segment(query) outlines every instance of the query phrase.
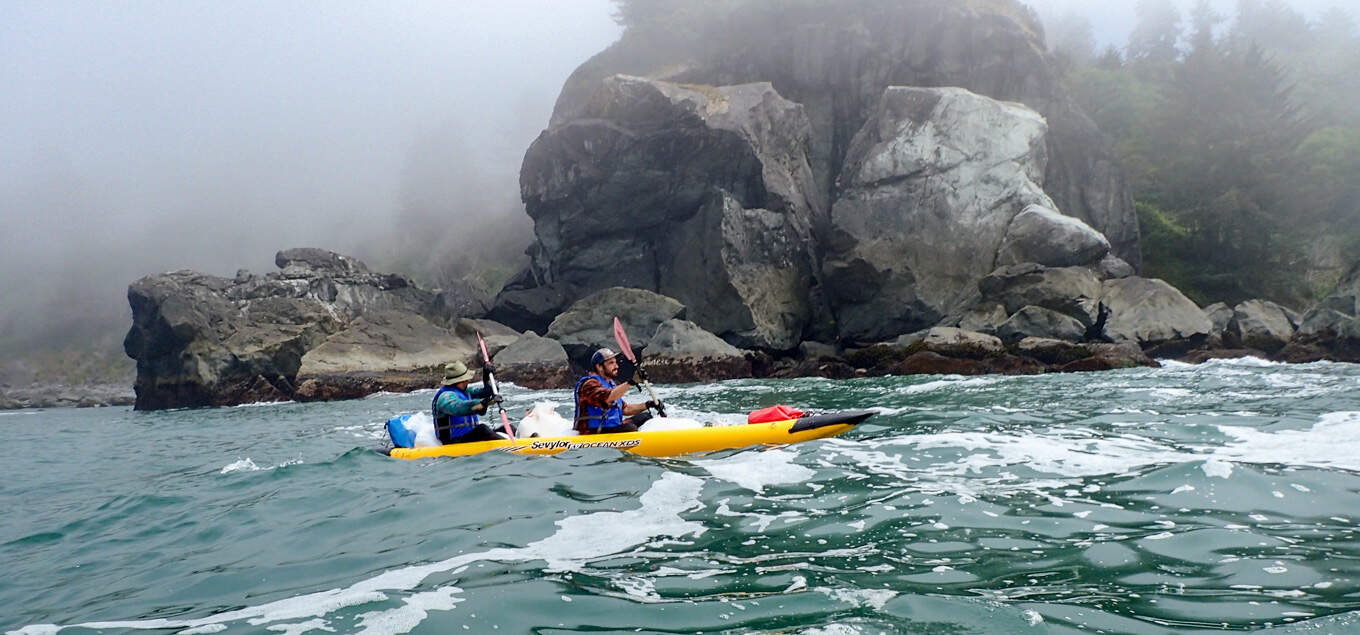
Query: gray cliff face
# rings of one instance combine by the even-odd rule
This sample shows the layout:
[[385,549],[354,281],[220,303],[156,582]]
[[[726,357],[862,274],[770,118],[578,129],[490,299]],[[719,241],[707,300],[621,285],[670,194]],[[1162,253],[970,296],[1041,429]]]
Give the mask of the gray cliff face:
[[825,279],[840,335],[846,340],[868,342],[931,326],[975,301],[977,282],[1000,264],[1094,265],[1104,257],[1110,247],[1103,237],[1079,220],[1057,214],[1041,185],[1047,159],[1046,124],[1040,115],[1021,105],[996,101],[961,89],[891,87],[849,148],[832,211],[824,264]]
[[489,316],[518,328],[543,329],[564,307],[592,292],[613,285],[650,289],[675,298],[689,307],[688,319],[741,348],[790,351],[804,338],[866,343],[925,328],[972,305],[977,280],[998,266],[1030,262],[1051,266],[1092,266],[1110,254],[1138,265],[1137,218],[1106,141],[1065,94],[1045,54],[1041,36],[1019,5],[1003,1],[965,6],[922,0],[791,4],[776,13],[756,2],[694,28],[703,38],[640,27],[576,70],[562,90],[550,126],[527,152],[521,174],[522,195],[536,228],[530,268],[500,294]]
[[628,31],[621,40],[577,69],[563,88],[553,115],[554,127],[580,118],[602,80],[619,72],[675,82],[718,86],[768,81],[781,96],[804,106],[811,128],[809,159],[819,187],[830,198],[852,142],[878,105],[884,90],[891,86],[958,87],[999,100],[1021,102],[1046,118],[1051,131],[1044,141],[1049,158],[1040,181],[1059,212],[1082,220],[1108,238],[1116,256],[1140,267],[1139,230],[1130,195],[1110,142],[1068,96],[1045,50],[1040,30],[1019,3],[1003,1],[958,3],[929,0],[840,0],[781,5],[777,13],[756,2],[693,29],[703,36],[684,30],[637,29]]
[[434,293],[417,288],[403,276],[370,272],[362,262],[316,248],[280,251],[275,261],[281,270],[260,277],[242,271],[233,279],[182,271],[145,277],[130,285],[128,295],[134,322],[124,341],[125,352],[137,361],[136,409],[156,409],[235,404],[306,397],[308,390],[298,391],[307,375],[361,370],[367,372],[438,365],[457,357],[471,357],[473,345],[447,328],[458,322]]
[[618,75],[605,81],[578,119],[549,129],[528,149],[521,175],[522,194],[538,240],[533,251],[533,284],[504,292],[492,316],[539,328],[568,302],[612,285],[655,290],[697,309],[690,319],[736,343],[781,350],[795,347],[811,314],[808,291],[814,283],[813,227],[825,217],[825,204],[814,184],[806,153],[808,125],[801,107],[778,96],[767,83],[702,89]]

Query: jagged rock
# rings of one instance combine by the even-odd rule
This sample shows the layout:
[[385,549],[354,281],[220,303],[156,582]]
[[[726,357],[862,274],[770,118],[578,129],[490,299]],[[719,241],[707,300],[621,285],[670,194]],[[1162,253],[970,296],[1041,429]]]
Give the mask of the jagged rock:
[[1146,354],[1139,346],[1132,342],[1123,342],[1119,343],[1089,343],[1085,345],[1093,354],[1089,357],[1055,367],[1058,372],[1089,372],[1124,369],[1138,367],[1157,367],[1161,365]]
[[1035,263],[1050,267],[1084,266],[1100,263],[1109,254],[1110,244],[1106,238],[1081,220],[1061,214],[1045,206],[1030,204],[1013,218],[997,254],[997,263],[1001,265]]
[[377,369],[407,369],[440,367],[451,361],[458,360],[469,363],[478,356],[475,340],[471,342],[435,325],[418,314],[389,310],[377,310],[362,315],[305,353],[297,375],[304,379],[309,376],[369,371]]
[[[275,260],[285,271],[244,278],[244,282],[186,271],[145,277],[131,284],[128,293],[134,323],[123,343],[126,353],[137,361],[136,409],[155,409],[234,404],[293,398],[305,356],[312,365],[330,372],[390,358],[395,364],[424,363],[414,331],[430,335],[439,312],[434,308],[434,294],[417,288],[402,276],[374,273],[357,260],[315,248],[280,251]],[[333,355],[308,354],[331,340]],[[379,322],[401,325],[394,333],[380,333]]]
[[434,302],[434,309],[439,317],[438,324],[447,328],[453,327],[459,318],[483,318],[491,308],[492,298],[483,290],[475,284],[465,281],[450,282],[446,288],[437,291]]
[[926,330],[901,336],[894,342],[897,347],[912,350],[925,350],[949,357],[969,359],[980,359],[1004,353],[1005,348],[1000,339],[994,336],[952,327],[934,327]]
[[838,350],[834,345],[813,341],[804,341],[799,346],[799,357],[805,360],[815,361],[819,360],[834,359],[838,359]]
[[1307,362],[1321,360],[1360,362],[1360,262],[1357,262],[1332,292],[1302,317],[1294,336],[1278,355],[1280,359],[1292,362]]
[[813,225],[826,216],[824,195],[816,188],[806,155],[809,129],[802,107],[780,97],[768,83],[716,87],[683,85],[629,76],[603,78],[595,94],[574,120],[554,124],[529,148],[521,173],[521,193],[534,224],[537,241],[531,249],[533,275],[519,277],[497,301],[492,317],[528,321],[558,298],[569,301],[610,286],[645,288],[672,297],[693,308],[688,318],[733,343],[781,351],[794,348],[812,314],[808,296],[814,284]]
[[1092,356],[1091,350],[1085,345],[1068,341],[1038,337],[1025,337],[1016,344],[1016,352],[1050,365],[1063,365]]
[[1104,330],[1105,334],[1115,341],[1136,343],[1145,350],[1168,344],[1174,347],[1194,348],[1206,341],[1213,326],[1207,315],[1181,292],[1163,281],[1138,277],[1104,281],[1101,300],[1111,311]]
[[1243,302],[1234,307],[1232,317],[1223,330],[1225,343],[1230,346],[1237,346],[1260,350],[1269,353],[1275,353],[1285,346],[1293,336],[1295,329],[1285,308],[1273,302],[1258,299]]
[[545,332],[552,321],[569,304],[567,288],[565,284],[539,285],[534,282],[532,276],[522,274],[509,283],[496,297],[486,317],[518,330],[526,331]]
[[589,357],[600,347],[617,348],[613,332],[613,318],[619,318],[636,353],[646,347],[652,335],[664,321],[684,317],[687,308],[675,299],[642,289],[614,287],[597,292],[580,300],[554,319],[547,331],[547,336],[560,342],[574,364],[581,368],[589,368]]
[[810,159],[817,183],[831,197],[851,138],[861,129],[888,86],[957,86],[994,99],[1021,102],[1040,112],[1051,127],[1045,143],[1050,160],[1038,181],[1058,204],[1050,207],[1081,219],[1111,240],[1115,254],[1139,267],[1138,222],[1112,144],[1079,109],[1064,88],[1061,75],[1045,51],[1041,26],[1008,3],[942,3],[935,0],[825,0],[790,4],[730,3],[724,7],[707,7],[695,24],[667,30],[628,28],[619,41],[578,68],[564,86],[553,115],[554,126],[581,118],[601,80],[619,72],[687,83],[717,85],[769,81],[787,98],[804,105],[811,126]]
[[645,365],[651,379],[658,382],[681,383],[752,377],[751,363],[745,353],[691,322],[672,318],[660,324],[644,349]]
[[354,258],[319,248],[295,248],[276,252],[275,263],[285,278],[306,277],[321,275],[350,276],[371,273],[366,265]]
[[1096,265],[1095,269],[1102,280],[1115,279],[1130,277],[1136,274],[1134,268],[1128,263],[1112,254],[1108,254]]
[[1015,343],[1029,337],[1035,337],[1068,341],[1080,341],[1086,336],[1086,326],[1073,317],[1039,306],[1028,305],[1015,312],[1010,318],[997,329],[998,336],[1004,342]]
[[571,388],[574,384],[574,378],[566,351],[556,340],[539,336],[532,332],[527,332],[493,356],[493,361],[496,365],[499,378],[527,388],[538,389]]
[[1211,304],[1203,309],[1211,324],[1210,334],[1219,336],[1221,337],[1231,321],[1234,314],[1233,308],[1222,302]]
[[1046,162],[1045,123],[1037,113],[1021,105],[996,101],[956,88],[922,88],[887,87],[878,106],[851,143],[838,182],[838,198],[833,205],[824,271],[830,301],[842,337],[854,341],[879,340],[928,327],[962,306],[982,277],[991,271],[1014,218],[1030,204],[1053,205],[1038,184]]
[[[520,339],[521,332],[501,323],[487,319],[462,318],[458,320],[453,329],[455,334],[464,338],[475,346],[478,334],[483,338],[488,350],[488,354],[494,357],[501,350]],[[478,350],[478,360],[480,363],[480,350]]]
[[962,315],[953,325],[961,329],[996,336],[997,328],[1008,319],[1009,314],[1001,303],[993,302],[982,302],[966,310]]
[[999,302],[1010,316],[1026,306],[1042,307],[1075,318],[1084,327],[1094,326],[1099,318],[1098,302],[1103,290],[1101,282],[1093,270],[1083,267],[1051,268],[1032,263],[1002,267],[990,273],[977,283],[983,302]]

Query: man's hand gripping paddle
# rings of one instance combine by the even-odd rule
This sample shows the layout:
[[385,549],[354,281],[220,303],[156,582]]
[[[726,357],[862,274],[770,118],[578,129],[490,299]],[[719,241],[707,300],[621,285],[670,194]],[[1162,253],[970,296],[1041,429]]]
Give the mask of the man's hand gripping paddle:
[[[637,367],[638,361],[632,350],[627,336],[619,319],[614,316],[613,326],[613,330],[616,342],[620,349],[620,352],[631,362]],[[657,409],[658,413],[662,418],[667,416],[661,403],[657,398],[649,382],[639,371],[639,376],[649,395],[652,401],[658,404]]]
[[[504,429],[511,439],[515,439],[515,434],[510,422],[501,402],[499,388],[493,373],[487,372],[487,381],[493,396],[497,398],[496,402],[503,425]],[[487,347],[480,333],[477,334],[483,361],[485,367],[491,363]]]

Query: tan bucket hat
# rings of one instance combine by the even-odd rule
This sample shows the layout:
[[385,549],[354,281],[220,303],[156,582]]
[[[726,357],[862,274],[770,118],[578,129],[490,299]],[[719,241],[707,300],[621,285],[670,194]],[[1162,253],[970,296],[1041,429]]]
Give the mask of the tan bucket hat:
[[465,381],[469,381],[476,375],[462,361],[455,361],[445,365],[444,370],[444,379],[441,384],[443,386],[450,386]]

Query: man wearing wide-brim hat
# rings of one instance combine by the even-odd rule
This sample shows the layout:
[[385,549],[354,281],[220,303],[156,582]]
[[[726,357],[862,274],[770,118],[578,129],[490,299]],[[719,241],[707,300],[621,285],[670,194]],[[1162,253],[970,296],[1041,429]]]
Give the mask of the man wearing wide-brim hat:
[[487,377],[491,370],[489,364],[483,368],[482,386],[470,391],[468,387],[475,374],[461,360],[445,364],[443,380],[431,404],[437,437],[445,444],[493,440],[504,438],[488,426],[479,422],[478,415],[484,413],[489,405],[500,398],[492,393]]

